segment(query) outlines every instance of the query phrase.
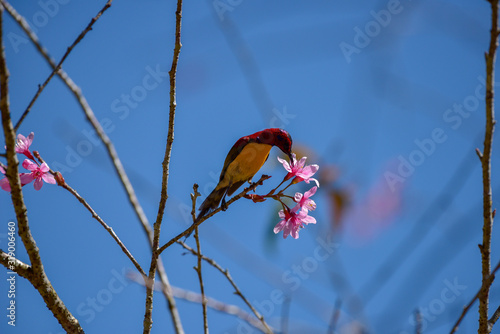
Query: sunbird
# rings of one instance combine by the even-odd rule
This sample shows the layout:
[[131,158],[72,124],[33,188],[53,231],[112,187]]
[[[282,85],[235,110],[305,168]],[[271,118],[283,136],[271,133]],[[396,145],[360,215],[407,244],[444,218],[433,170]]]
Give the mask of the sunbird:
[[222,198],[222,206],[225,207],[225,195],[230,196],[242,185],[246,182],[250,182],[266,161],[273,146],[276,146],[289,157],[291,164],[293,161],[291,150],[292,146],[292,139],[290,135],[287,131],[277,128],[269,128],[241,138],[232,146],[226,158],[221,172],[219,181],[215,189],[211,192],[200,206],[199,211],[198,220],[212,210],[217,208]]

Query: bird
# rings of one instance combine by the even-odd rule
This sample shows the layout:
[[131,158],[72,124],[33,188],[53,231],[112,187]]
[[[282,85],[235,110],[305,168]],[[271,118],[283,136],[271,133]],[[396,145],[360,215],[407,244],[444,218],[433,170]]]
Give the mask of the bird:
[[208,213],[217,208],[222,199],[222,207],[225,211],[225,195],[230,196],[242,185],[246,182],[250,182],[255,174],[259,171],[268,158],[270,151],[273,146],[277,147],[289,157],[291,164],[293,160],[291,151],[292,147],[292,138],[288,132],[279,128],[269,128],[241,138],[233,145],[226,157],[220,176],[219,181],[215,189],[211,192],[200,206],[197,221]]

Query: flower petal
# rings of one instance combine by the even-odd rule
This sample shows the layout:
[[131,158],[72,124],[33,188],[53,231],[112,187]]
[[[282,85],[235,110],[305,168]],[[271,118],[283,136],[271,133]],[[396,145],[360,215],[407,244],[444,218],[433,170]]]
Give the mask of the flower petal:
[[36,178],[34,183],[34,187],[37,191],[41,189],[43,185],[43,182],[41,178]]
[[278,161],[282,164],[286,171],[291,172],[292,172],[292,170],[289,164],[286,160],[282,159],[279,157],[277,157]]
[[309,190],[305,192],[304,196],[307,198],[309,198],[313,196],[316,192],[318,187],[316,186],[313,187]]
[[33,181],[34,177],[32,173],[21,173],[19,174],[22,186],[28,184]]
[[44,172],[42,173],[47,173],[50,169],[46,163],[44,161],[40,167],[40,171]]
[[6,191],[10,192],[11,190],[11,188],[8,180],[5,176],[5,178],[0,179],[0,188]]
[[46,173],[42,175],[42,179],[47,183],[52,184],[56,184],[56,181],[53,175],[49,173]]
[[308,224],[316,224],[316,219],[314,217],[310,216],[307,216],[302,219],[302,222],[307,225]]
[[31,132],[26,139],[27,139],[28,144],[28,148],[32,143],[34,138],[34,132]]
[[38,167],[38,165],[34,162],[29,159],[25,159],[22,164],[22,166],[26,169],[30,170],[31,171],[35,171]]
[[276,234],[283,230],[284,226],[285,226],[286,220],[283,220],[281,221],[275,226],[273,230],[275,234]]

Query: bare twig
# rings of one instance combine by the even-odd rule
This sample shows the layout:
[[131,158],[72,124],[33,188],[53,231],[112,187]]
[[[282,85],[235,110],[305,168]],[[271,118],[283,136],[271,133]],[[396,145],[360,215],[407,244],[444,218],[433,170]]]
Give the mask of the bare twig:
[[290,309],[291,299],[289,296],[285,296],[282,305],[281,324],[281,334],[287,334],[288,332],[289,319],[290,313]]
[[340,319],[340,314],[342,302],[341,299],[337,299],[335,303],[335,306],[333,310],[327,334],[334,334],[338,323],[339,317]]
[[5,53],[3,39],[3,7],[0,7],[0,105],[2,124],[5,139],[7,160],[7,168],[6,175],[9,180],[11,191],[11,197],[16,215],[18,226],[18,233],[28,254],[31,264],[31,269],[33,273],[30,282],[38,291],[49,309],[67,332],[74,333],[83,333],[83,330],[78,321],[67,308],[57,294],[46,274],[41,260],[38,248],[29,228],[27,213],[27,209],[24,202],[18,171],[18,165],[19,161],[15,152],[16,135],[12,122],[10,112],[8,83],[9,79],[9,74],[5,59]]
[[[201,247],[199,239],[199,230],[196,226],[194,237],[196,242],[197,250],[197,264],[194,268],[197,273],[200,285],[200,290],[202,301],[203,317],[204,329],[204,333],[207,334],[209,333],[208,327],[207,312],[207,305],[204,288],[204,284],[202,276],[202,269],[201,265],[203,256],[201,252]],[[194,183],[193,190],[195,193],[191,194],[192,204],[192,209],[191,213],[193,221],[193,223],[196,219],[196,199],[201,195],[198,191],[198,185]]]
[[492,316],[489,320],[488,322],[490,331],[492,330],[492,328],[496,322],[500,317],[500,305],[496,310]]
[[[221,211],[222,211],[221,206],[213,211],[199,219],[188,228],[175,237],[173,238],[164,245],[158,249],[158,253],[163,252],[167,248],[180,239],[191,234],[195,229],[198,226],[209,218]],[[263,174],[260,179],[256,182],[251,184],[249,187],[245,188],[242,192],[237,195],[232,197],[229,201],[225,202],[227,207],[231,204],[245,196],[249,192],[255,190],[256,186],[262,185],[263,181],[271,177]]]
[[486,334],[490,332],[488,321],[489,296],[491,281],[489,280],[491,267],[491,235],[493,222],[492,203],[491,176],[491,156],[493,136],[495,120],[494,117],[494,68],[499,31],[498,28],[498,0],[490,0],[492,15],[489,50],[485,55],[486,61],[486,124],[484,146],[481,159],[483,186],[483,241],[480,247],[482,262],[482,279],[483,283],[479,297],[479,334]]
[[[67,50],[59,62],[47,78],[41,86],[40,84],[37,91],[19,120],[18,121],[15,126],[16,131],[30,111],[35,102],[38,98],[44,89],[54,76],[60,70],[63,63],[69,55],[76,45],[78,45],[88,32],[92,30],[92,28],[95,23],[101,16],[111,5],[112,0],[108,0],[104,6],[90,22],[87,26],[79,35],[75,40],[67,49]],[[11,12],[10,10],[14,9],[4,0],[0,0],[0,1],[12,16]],[[28,36],[31,37],[29,33]]]
[[207,303],[205,295],[204,284],[202,274],[202,270],[201,266],[202,260],[201,247],[199,239],[199,230],[196,226],[194,237],[196,241],[197,249],[197,264],[194,268],[197,273],[200,285],[200,290],[202,301],[203,322],[204,328],[204,333],[207,334],[209,333],[208,327],[207,310]]
[[[56,73],[71,91],[80,105],[90,123],[101,140],[104,144],[122,184],[128,196],[130,202],[136,214],[146,230],[151,230],[149,223],[137,198],[130,182],[116,151],[111,141],[96,118],[91,108],[86,99],[83,95],[80,88],[62,68],[59,68]],[[0,0],[14,20],[18,23],[28,36],[37,49],[53,70],[56,71],[58,66],[45,48],[40,43],[36,35],[22,16],[5,0]],[[21,119],[16,127],[20,125]],[[109,7],[104,6],[103,10]]]
[[[205,297],[207,303],[207,307],[226,314],[233,315],[246,322],[260,331],[264,330],[261,323],[254,317],[237,306],[235,305],[227,304],[210,297]],[[174,286],[175,287],[171,287],[172,293],[175,298],[180,298],[193,303],[202,303],[202,298],[200,294],[192,291],[179,288]],[[141,285],[145,285],[143,278],[135,272],[130,272],[126,275],[129,279]],[[155,291],[160,291],[164,289],[163,283],[155,282],[153,285]]]
[[415,333],[418,334],[422,334],[422,316],[420,310],[417,309],[415,312],[415,320],[416,324]]
[[27,264],[17,259],[10,256],[2,250],[0,248],[0,262],[7,270],[15,272],[24,278],[31,282],[34,278],[32,268]]
[[[148,278],[154,282],[156,271],[158,267],[158,259],[161,252],[158,252],[160,235],[161,225],[168,195],[168,181],[171,153],[174,136],[174,128],[176,104],[176,74],[178,61],[181,48],[181,30],[182,8],[182,0],[177,0],[175,38],[173,57],[171,69],[169,72],[170,82],[170,94],[169,117],[167,140],[166,148],[162,165],[163,166],[162,185],[161,196],[156,220],[154,226],[151,262]],[[146,288],[146,300],[145,313],[143,325],[143,333],[146,334],[150,333],[152,326],[153,290],[149,287]],[[175,299],[169,298],[169,305],[173,318],[174,326],[177,333],[184,333],[175,305]]]
[[[80,105],[90,123],[104,144],[119,178],[127,194],[129,201],[135,212],[147,236],[151,249],[153,244],[153,230],[138,200],[134,190],[115,149],[113,144],[100,125],[86,99],[78,86],[61,67],[57,72],[57,74],[71,91]],[[46,49],[41,45],[36,35],[22,16],[5,0],[0,0],[1,3],[5,5],[8,12],[26,33],[37,49],[54,71],[57,65]],[[175,300],[172,298],[168,288],[170,284],[162,262],[159,258],[157,268],[160,279],[166,288],[163,291],[168,303],[173,319],[178,319],[178,314],[175,308]],[[178,322],[178,320],[173,321]]]
[[[461,322],[474,303],[478,298],[480,294],[483,289],[482,285],[481,287],[472,299],[464,308],[460,316],[453,326],[450,332],[450,334],[451,334],[455,333],[458,329]],[[493,282],[495,275],[495,274],[500,268],[500,261],[499,261],[496,266],[488,277],[486,281],[487,282],[483,281],[484,285],[485,283],[489,285]]]
[[[111,227],[105,223],[103,219],[98,215],[88,203],[77,191],[67,184],[67,183],[59,172],[55,172],[50,169],[50,173],[54,175],[56,179],[58,185],[66,190],[70,193],[92,214],[92,218],[96,219],[112,237],[120,247],[125,254],[132,262],[137,269],[142,275],[146,276],[146,274],[140,265],[123,243],[119,238]],[[42,163],[44,162],[40,155],[38,151],[34,151],[33,153],[36,158]]]
[[432,230],[433,222],[437,221],[447,212],[448,208],[452,205],[454,197],[449,195],[459,193],[473,174],[472,172],[476,164],[474,160],[470,158],[469,152],[462,159],[457,168],[448,180],[446,184],[428,207],[420,215],[417,219],[412,230],[408,233],[406,237],[401,239],[395,249],[383,262],[377,269],[374,274],[370,275],[366,282],[361,288],[359,294],[366,305],[381,291],[385,284],[389,283],[391,278],[398,269],[402,268],[402,263],[417,249],[419,244]]
[[[263,316],[257,311],[243,294],[234,281],[229,273],[228,269],[224,269],[212,259],[201,254],[201,258],[208,263],[218,270],[223,274],[233,287],[235,291],[235,294],[239,296],[250,309],[261,323],[266,333],[272,333],[270,326],[266,323]],[[175,241],[194,255],[199,257],[199,254],[192,248],[180,240]]]

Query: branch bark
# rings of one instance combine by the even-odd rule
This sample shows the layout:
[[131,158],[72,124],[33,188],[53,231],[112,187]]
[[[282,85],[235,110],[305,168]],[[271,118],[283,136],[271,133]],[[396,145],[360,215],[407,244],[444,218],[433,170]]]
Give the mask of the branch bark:
[[[175,40],[171,70],[169,71],[170,83],[170,94],[169,117],[167,140],[163,163],[162,189],[157,217],[154,226],[151,262],[148,278],[154,283],[156,273],[158,266],[158,260],[160,255],[159,248],[159,244],[161,225],[168,195],[168,181],[171,153],[174,137],[174,128],[176,105],[176,73],[179,56],[182,45],[181,40],[182,0],[177,0],[176,17]],[[150,333],[152,327],[153,287],[149,284],[146,288],[146,300],[145,313],[143,325],[143,333],[146,334]],[[184,333],[173,296],[167,296],[170,310],[173,316],[174,327],[177,333]]]
[[[80,105],[87,118],[94,129],[105,146],[109,156],[131,204],[147,236],[148,241],[152,250],[154,236],[153,230],[138,200],[134,190],[115,149],[111,141],[102,128],[81,90],[78,86],[64,70],[61,66],[56,73],[73,94]],[[11,17],[16,21],[26,34],[39,52],[47,62],[54,71],[58,66],[47,50],[41,44],[37,36],[23,17],[5,0],[0,0]],[[157,270],[161,281],[166,288],[162,290],[169,306],[174,322],[179,322],[174,300],[171,293],[170,284],[161,259],[158,259],[158,266]],[[21,123],[21,119],[16,126],[17,128]],[[104,8],[107,8],[107,3]]]
[[37,289],[47,306],[65,330],[69,333],[84,333],[84,332],[78,321],[67,308],[57,294],[54,288],[46,275],[39,252],[38,248],[29,228],[27,213],[27,209],[24,202],[18,171],[18,166],[19,162],[15,151],[16,137],[15,131],[11,120],[8,88],[9,74],[6,63],[3,39],[3,7],[0,7],[0,105],[2,124],[6,144],[7,166],[6,176],[9,180],[11,188],[11,197],[16,215],[18,226],[18,232],[30,259],[33,275],[30,281],[33,286]]
[[[188,236],[202,223],[214,215],[221,211],[223,211],[221,206],[213,211],[197,220],[188,228],[175,237],[170,240],[165,244],[158,249],[159,254],[183,237]],[[233,196],[230,200],[225,203],[228,208],[231,204],[245,196],[249,192],[255,190],[257,186],[262,185],[264,181],[271,177],[263,174],[260,179],[256,182],[251,184],[249,187],[245,188],[242,192],[237,195]]]
[[489,295],[491,282],[489,280],[491,269],[491,237],[493,222],[491,179],[491,158],[493,135],[495,122],[494,115],[494,68],[499,31],[498,30],[498,0],[490,0],[492,15],[489,50],[485,55],[486,61],[486,124],[484,144],[484,149],[480,157],[482,168],[483,190],[483,242],[479,247],[481,252],[482,262],[482,287],[479,296],[479,323],[478,334],[486,334],[491,332],[488,321]]

